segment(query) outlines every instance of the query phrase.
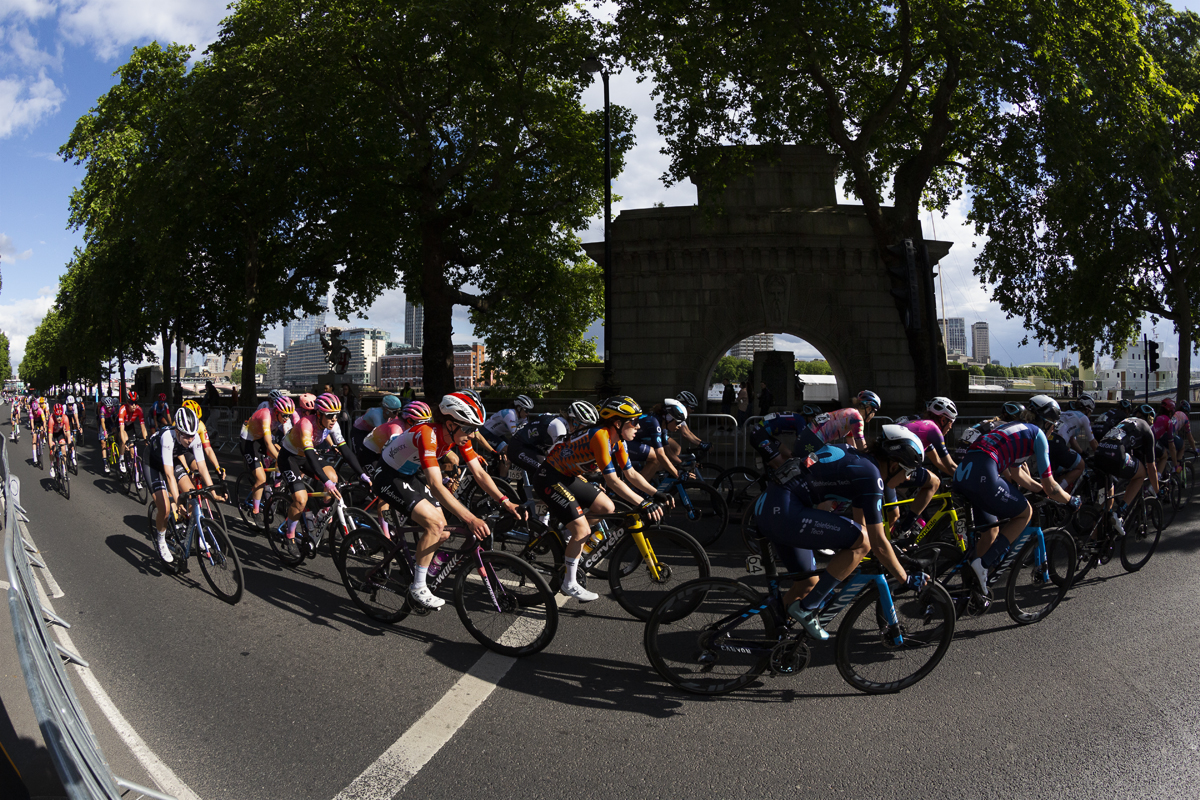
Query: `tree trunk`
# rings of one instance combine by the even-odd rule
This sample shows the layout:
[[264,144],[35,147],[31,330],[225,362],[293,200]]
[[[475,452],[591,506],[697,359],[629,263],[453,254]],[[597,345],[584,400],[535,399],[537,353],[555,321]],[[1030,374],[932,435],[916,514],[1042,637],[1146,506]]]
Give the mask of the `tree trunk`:
[[445,267],[440,238],[436,232],[427,231],[424,237],[422,285],[422,301],[424,308],[424,340],[422,353],[425,397],[432,404],[454,389],[454,359],[452,339],[452,312],[457,292],[447,285],[445,277]]
[[[168,387],[171,383],[171,372],[173,341],[165,327],[161,331],[163,351],[163,359],[162,368],[164,385]],[[150,387],[152,392],[154,387]]]
[[239,404],[243,406],[254,406],[258,404],[255,377],[257,346],[262,335],[263,313],[259,296],[257,279],[261,266],[257,253],[257,236],[249,235],[246,242],[248,252],[246,266],[246,324],[242,347],[242,371]]
[[1178,376],[1176,402],[1190,400],[1191,370],[1191,359],[1193,344],[1193,335],[1194,313],[1189,296],[1186,275],[1175,269],[1172,276],[1172,291],[1177,317],[1176,322],[1179,338]]

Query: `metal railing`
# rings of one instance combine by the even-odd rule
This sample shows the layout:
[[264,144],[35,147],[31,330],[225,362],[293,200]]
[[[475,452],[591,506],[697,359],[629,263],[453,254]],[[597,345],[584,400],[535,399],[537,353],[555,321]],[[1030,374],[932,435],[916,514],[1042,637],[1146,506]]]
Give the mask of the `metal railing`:
[[86,668],[88,663],[55,641],[49,631],[49,625],[71,626],[41,604],[32,567],[46,568],[26,538],[28,518],[20,505],[20,482],[10,471],[6,444],[0,436],[0,464],[3,470],[4,556],[9,583],[8,598],[17,649],[32,705],[45,743],[63,785],[72,800],[117,799],[132,791],[157,800],[175,800],[169,796],[113,775],[75,694],[64,665],[74,663]]

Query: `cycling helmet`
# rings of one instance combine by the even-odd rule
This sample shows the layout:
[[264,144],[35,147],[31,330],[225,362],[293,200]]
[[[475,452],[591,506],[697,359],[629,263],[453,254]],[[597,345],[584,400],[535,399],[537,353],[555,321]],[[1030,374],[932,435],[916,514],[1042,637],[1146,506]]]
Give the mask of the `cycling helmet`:
[[336,414],[341,412],[342,406],[339,396],[329,393],[324,393],[315,399],[314,407],[317,412],[323,414]]
[[65,409],[64,405],[60,403],[56,403],[53,408],[53,414],[56,416],[61,416],[65,414]]
[[629,396],[613,396],[604,401],[599,411],[599,419],[607,421],[615,419],[631,420],[639,416],[643,413],[639,405]]
[[274,412],[282,416],[290,416],[295,413],[295,402],[289,397],[284,395],[271,401],[271,407]]
[[689,410],[695,410],[698,406],[698,401],[696,397],[692,392],[684,390],[679,393],[676,398],[682,404]]
[[194,436],[198,433],[199,427],[199,420],[195,413],[186,407],[177,410],[174,417],[175,427],[180,434],[187,436]]
[[567,416],[582,425],[593,425],[597,423],[599,419],[599,415],[595,406],[589,402],[585,401],[573,401],[568,408]]
[[1156,410],[1149,404],[1140,404],[1135,411],[1135,416],[1145,419],[1148,422],[1153,422],[1156,417]]
[[402,409],[403,404],[400,398],[395,395],[389,394],[383,396],[381,405],[387,411],[398,411]]
[[157,401],[165,403],[167,401],[167,397],[165,393],[159,393],[157,396]]
[[1000,416],[1002,420],[1007,422],[1020,420],[1026,409],[1024,404],[1017,402],[1010,401],[1005,403],[1002,409]]
[[1167,415],[1173,415],[1176,409],[1176,404],[1174,398],[1166,397],[1161,401],[1161,405]]
[[668,398],[663,401],[663,415],[666,422],[675,421],[685,422],[688,417],[688,410],[683,403],[678,400]]
[[[138,393],[134,390],[131,389],[127,391],[127,403],[138,403]],[[45,402],[44,397],[40,402]]]
[[952,422],[957,418],[958,414],[956,406],[949,398],[938,396],[929,401],[926,406],[927,410],[931,415],[945,417]]
[[1117,408],[1121,411],[1129,414],[1133,412],[1134,406],[1131,400],[1123,397],[1117,404]]
[[816,405],[806,404],[801,408],[801,414],[807,417],[817,416],[823,413],[822,409]]
[[1082,393],[1078,400],[1078,406],[1090,414],[1090,413],[1094,412],[1096,405],[1095,400],[1089,393]]
[[199,404],[195,400],[189,399],[183,402],[182,407],[189,409],[195,413],[198,419],[202,417],[202,410]]
[[268,394],[268,402],[272,403],[278,398],[286,396],[285,392],[279,389],[271,389]]
[[863,405],[871,408],[877,412],[881,406],[881,401],[879,397],[875,392],[868,390],[864,390],[859,393],[856,399]]
[[302,393],[295,401],[296,406],[302,411],[311,413],[315,410],[316,396],[311,393]]
[[477,404],[479,411],[479,415],[481,419],[485,419],[487,416],[486,408],[478,392],[470,388],[465,388],[460,390],[460,393],[465,395],[471,399]]
[[66,403],[72,405],[76,403],[77,402],[74,396],[69,394],[66,400]]
[[513,409],[523,410],[527,412],[532,411],[534,407],[534,403],[532,399],[525,395],[519,395],[513,402]]
[[464,392],[455,392],[444,396],[439,404],[439,409],[442,414],[465,426],[477,427],[483,424],[483,412],[478,402]]
[[902,465],[907,470],[911,470],[922,465],[924,458],[924,446],[918,437],[913,433],[900,425],[890,424],[882,426],[881,433],[877,441],[877,447],[883,456]]
[[1028,408],[1035,416],[1039,422],[1054,422],[1058,421],[1061,415],[1061,409],[1058,403],[1052,398],[1046,395],[1036,395],[1030,398]]
[[411,426],[428,422],[432,419],[432,412],[430,407],[424,401],[413,401],[406,405],[401,412],[401,418]]
[[1177,409],[1185,414],[1191,414],[1191,407],[1188,401],[1185,400],[1180,402]]

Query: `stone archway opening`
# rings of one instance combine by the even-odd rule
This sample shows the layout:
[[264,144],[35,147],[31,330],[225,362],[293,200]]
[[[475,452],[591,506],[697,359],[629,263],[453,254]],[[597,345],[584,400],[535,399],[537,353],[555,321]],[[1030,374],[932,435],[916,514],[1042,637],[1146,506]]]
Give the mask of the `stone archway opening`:
[[[703,397],[707,397],[711,408],[723,407],[726,380],[731,379],[739,387],[745,380],[751,399],[751,417],[757,413],[756,400],[764,380],[774,399],[773,408],[777,410],[798,410],[805,402],[827,406],[840,406],[846,398],[847,381],[834,355],[831,360],[828,347],[824,349],[804,336],[802,332],[782,331],[777,333],[759,332],[739,337],[730,342],[723,342],[704,370]],[[736,412],[736,401],[732,407]]]

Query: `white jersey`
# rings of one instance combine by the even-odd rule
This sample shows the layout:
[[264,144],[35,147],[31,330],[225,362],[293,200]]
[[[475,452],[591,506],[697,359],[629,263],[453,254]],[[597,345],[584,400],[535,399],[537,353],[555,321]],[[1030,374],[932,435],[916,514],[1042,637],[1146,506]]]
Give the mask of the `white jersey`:
[[1069,443],[1077,436],[1084,435],[1089,443],[1094,437],[1089,419],[1085,413],[1075,410],[1066,410],[1061,413],[1058,429],[1059,436]]
[[494,414],[484,423],[483,428],[498,436],[514,435],[519,426],[520,422],[515,409],[504,409]]

